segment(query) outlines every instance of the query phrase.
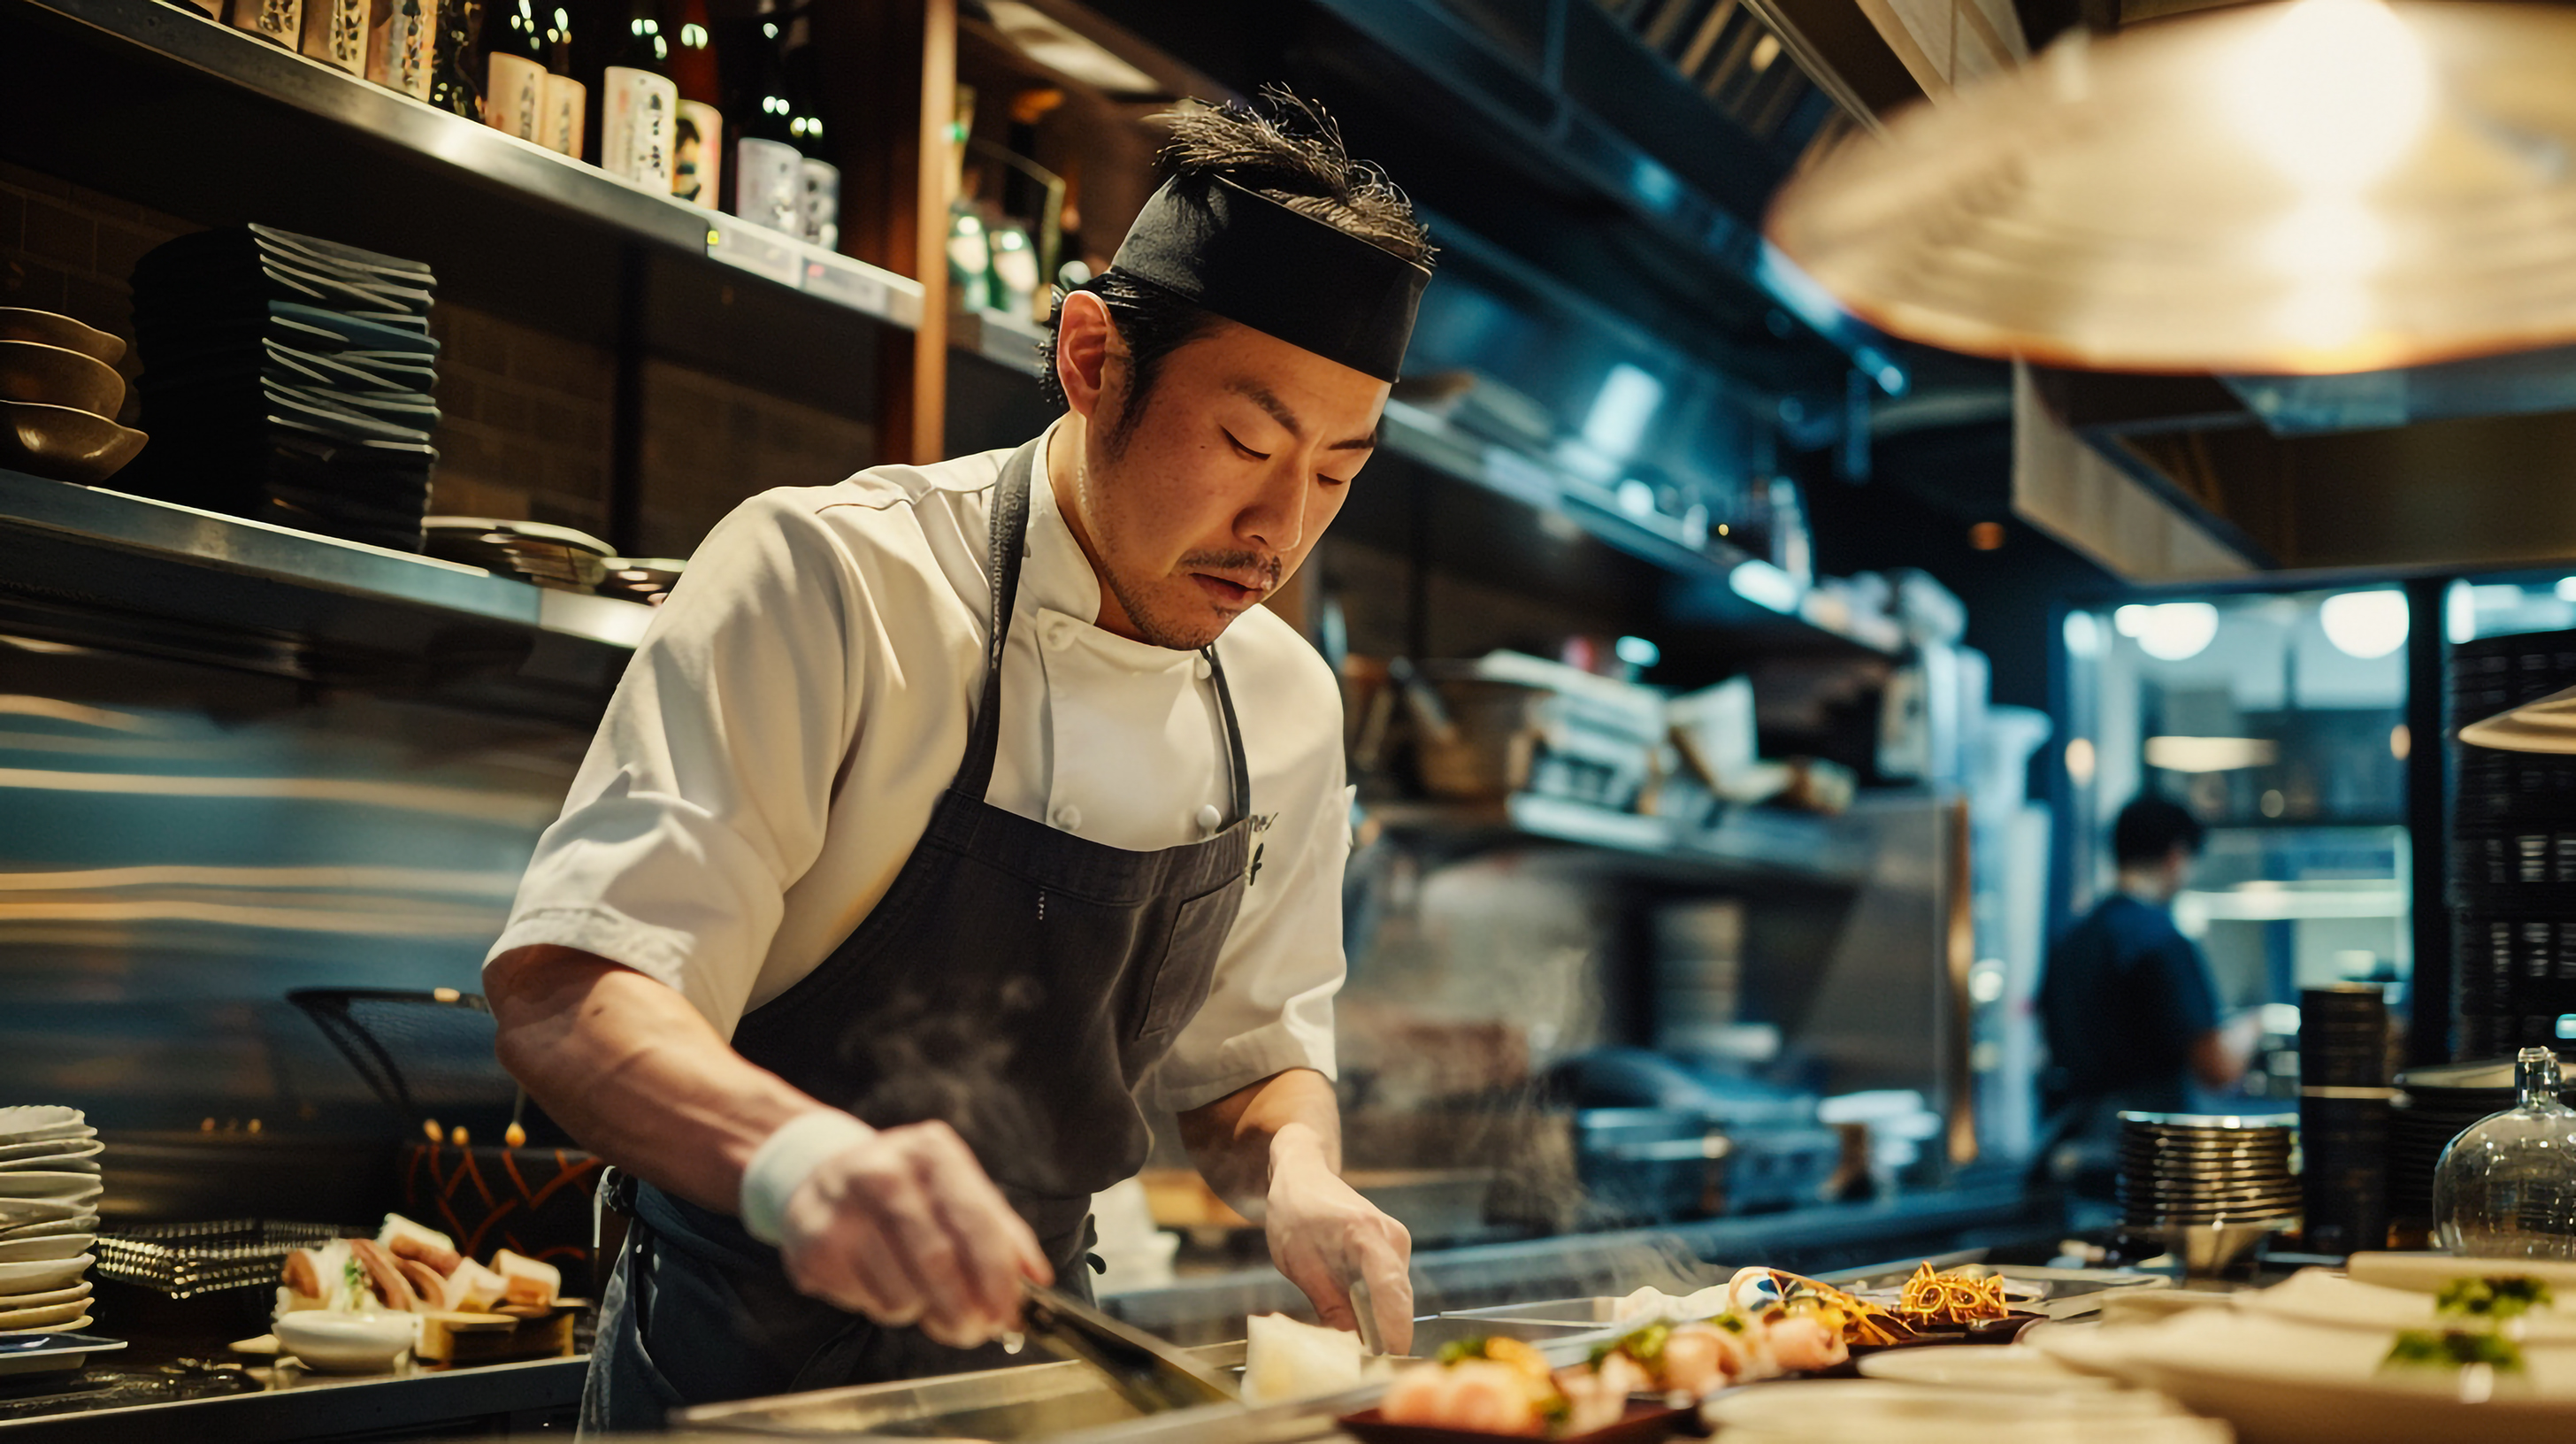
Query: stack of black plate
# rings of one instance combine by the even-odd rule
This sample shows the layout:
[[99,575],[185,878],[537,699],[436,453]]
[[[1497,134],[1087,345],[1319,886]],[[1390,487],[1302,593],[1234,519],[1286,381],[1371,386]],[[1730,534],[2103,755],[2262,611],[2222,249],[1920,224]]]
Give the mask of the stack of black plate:
[[[2514,1059],[2500,1059],[2413,1069],[2397,1075],[2398,1098],[2391,1115],[2389,1163],[2390,1209],[2400,1228],[2429,1229],[2432,1223],[2432,1187],[2441,1154],[2458,1134],[2490,1115],[2513,1108],[2517,1102]],[[2576,1082],[2568,1083],[2561,1099],[2576,1106]]]
[[426,519],[426,550],[433,556],[564,590],[594,591],[609,579],[614,550],[605,541],[573,528],[531,521],[435,515]]
[[2389,1085],[2389,1016],[2383,991],[2375,984],[2355,983],[2302,991],[2299,1042],[2306,1244],[2311,1252],[2338,1254],[2386,1248],[2388,1231],[2387,1168],[2393,1090]]
[[2303,1196],[2292,1159],[2297,1120],[2293,1115],[2231,1116],[2123,1112],[2119,1196],[2128,1228],[2143,1231],[2183,1226],[2263,1222],[2296,1218]]
[[431,397],[438,344],[427,333],[434,278],[426,265],[258,226],[246,225],[181,236],[143,257],[134,274],[135,321],[145,372],[140,382],[144,424],[156,438],[151,465],[119,483],[169,500],[401,550],[418,551],[436,454],[431,440],[440,416]]
[[[2557,1046],[2559,1017],[2576,1012],[2576,756],[2510,752],[2465,745],[2458,747],[2458,785],[2450,848],[2454,965],[2454,1059],[2509,1057],[2523,1046]],[[2482,638],[2453,648],[2450,664],[2449,724],[2453,730],[2576,685],[2576,630]]]

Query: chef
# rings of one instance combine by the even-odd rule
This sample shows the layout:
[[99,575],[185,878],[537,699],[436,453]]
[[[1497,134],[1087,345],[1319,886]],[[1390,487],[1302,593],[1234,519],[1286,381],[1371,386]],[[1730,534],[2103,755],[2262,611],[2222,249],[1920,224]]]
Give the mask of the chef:
[[484,970],[504,1063],[554,1117],[630,1179],[633,1228],[605,1295],[583,1412],[585,1428],[655,1428],[674,1406],[999,1365],[1025,1280],[1084,1288],[1088,1199],[1145,1162],[1148,1107],[1170,1109],[1209,1183],[1264,1226],[1274,1262],[1331,1325],[1352,1328],[1351,1282],[1365,1279],[1390,1349],[1410,1341],[1407,1233],[1340,1180],[1331,1001],[1343,978],[1338,902],[1349,826],[1336,678],[1289,624],[1259,605],[1308,557],[1368,457],[1428,273],[1431,246],[1400,191],[1346,154],[1329,119],[1288,96],[1176,117],[1162,184],[1102,276],[1064,298],[1043,360],[1060,419],[1021,448],[757,495],[714,528],[638,649]]

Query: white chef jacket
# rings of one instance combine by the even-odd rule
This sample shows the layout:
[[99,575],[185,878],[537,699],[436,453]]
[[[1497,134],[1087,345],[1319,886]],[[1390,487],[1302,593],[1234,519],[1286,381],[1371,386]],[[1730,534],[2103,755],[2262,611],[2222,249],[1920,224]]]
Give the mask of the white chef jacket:
[[[775,489],[747,500],[712,531],[638,645],[556,822],[542,835],[492,957],[528,944],[558,944],[609,958],[678,989],[721,1033],[808,974],[870,913],[910,855],[961,760],[986,671],[991,595],[985,573],[992,496],[1007,450],[923,466],[877,466],[830,487]],[[1261,864],[1222,949],[1207,1003],[1139,1091],[1149,1104],[1186,1110],[1292,1066],[1334,1072],[1332,1000],[1344,977],[1339,895],[1349,839],[1338,686],[1327,664],[1284,620],[1258,606],[1234,620],[1218,644],[1242,733]],[[1120,849],[1158,850],[1199,840],[1219,825],[1229,799],[1222,715],[1200,656],[1132,641],[1098,628],[1099,581],[1057,507],[1041,450],[1032,477],[1025,560],[1005,654],[1000,743],[988,802]]]

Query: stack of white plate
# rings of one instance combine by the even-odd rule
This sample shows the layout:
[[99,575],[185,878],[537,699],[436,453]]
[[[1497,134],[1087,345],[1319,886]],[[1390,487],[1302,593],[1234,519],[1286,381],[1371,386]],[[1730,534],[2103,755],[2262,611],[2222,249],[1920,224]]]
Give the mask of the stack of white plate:
[[59,1105],[0,1106],[0,1334],[74,1332],[90,1325],[88,1269],[92,1262],[102,1184],[99,1157],[103,1146],[79,1110]]

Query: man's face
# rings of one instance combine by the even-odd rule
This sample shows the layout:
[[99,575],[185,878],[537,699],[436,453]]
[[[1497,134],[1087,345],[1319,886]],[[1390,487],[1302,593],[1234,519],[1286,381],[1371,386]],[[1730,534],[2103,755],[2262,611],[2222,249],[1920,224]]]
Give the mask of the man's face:
[[1103,626],[1158,646],[1193,650],[1213,642],[1232,620],[1278,588],[1300,565],[1339,511],[1351,482],[1370,455],[1389,384],[1247,327],[1227,322],[1163,358],[1141,411],[1113,453],[1109,443],[1130,397],[1123,343],[1109,336],[1099,399],[1087,418],[1075,482],[1077,529],[1104,580]]

